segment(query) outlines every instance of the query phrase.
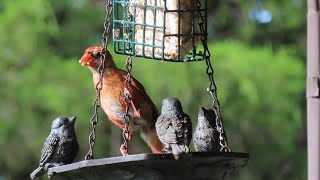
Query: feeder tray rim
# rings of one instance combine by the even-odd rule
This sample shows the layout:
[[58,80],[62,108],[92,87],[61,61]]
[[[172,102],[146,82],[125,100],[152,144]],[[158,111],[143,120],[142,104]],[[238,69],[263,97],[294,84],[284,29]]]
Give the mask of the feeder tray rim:
[[[175,160],[174,157],[171,153],[163,154],[141,153],[143,154],[136,154],[124,156],[119,156],[106,158],[86,160],[81,161],[70,164],[60,166],[51,168],[48,169],[48,174],[49,176],[53,176],[54,174],[61,173],[73,170],[98,166],[117,164],[129,162],[145,161],[152,160],[156,160],[160,161],[167,160]],[[210,157],[233,158],[238,158],[248,160],[249,158],[249,154],[247,153],[233,152],[190,152],[192,153],[183,154],[181,160],[192,160],[193,157],[202,158]]]

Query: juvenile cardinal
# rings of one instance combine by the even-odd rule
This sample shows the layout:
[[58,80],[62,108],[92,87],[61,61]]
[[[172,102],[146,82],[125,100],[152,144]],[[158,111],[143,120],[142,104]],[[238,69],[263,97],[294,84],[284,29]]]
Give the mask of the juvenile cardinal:
[[[159,114],[159,113],[155,105],[147,94],[142,84],[132,77],[131,78],[131,87],[129,92],[132,96],[129,114],[131,118],[129,125],[129,134],[127,134],[128,140],[132,139],[132,131],[141,131],[141,136],[151,149],[153,153],[162,153],[163,146],[157,135],[155,127],[155,123]],[[104,66],[104,74],[102,80],[103,84],[100,94],[100,103],[102,108],[107,115],[110,121],[122,129],[124,129],[124,117],[126,106],[124,100],[124,92],[126,88],[125,82],[127,74],[127,72],[117,68],[109,51],[105,49],[106,55]],[[100,75],[98,69],[100,65],[100,57],[102,53],[103,47],[99,45],[93,46],[86,49],[84,54],[78,62],[83,66],[87,66],[91,71],[93,75],[94,86],[95,88],[99,80]],[[119,149],[123,156],[128,155],[127,147],[123,144]]]

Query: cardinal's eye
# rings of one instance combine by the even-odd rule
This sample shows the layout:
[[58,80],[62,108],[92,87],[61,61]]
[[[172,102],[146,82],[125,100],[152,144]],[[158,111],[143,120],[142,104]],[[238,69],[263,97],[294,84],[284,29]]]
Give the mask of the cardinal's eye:
[[95,59],[100,57],[101,53],[102,52],[95,52],[91,53],[92,57],[95,58]]

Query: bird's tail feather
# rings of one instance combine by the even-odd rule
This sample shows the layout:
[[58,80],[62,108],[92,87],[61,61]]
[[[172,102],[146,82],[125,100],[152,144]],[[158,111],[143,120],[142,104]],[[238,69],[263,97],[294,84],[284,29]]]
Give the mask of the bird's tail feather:
[[176,160],[180,159],[180,155],[182,154],[189,153],[190,151],[189,147],[185,145],[171,144],[172,149],[172,153]]
[[178,154],[186,153],[190,152],[190,150],[188,146],[184,145],[175,144],[171,144],[172,149],[172,153],[175,154],[180,155]]
[[33,171],[30,175],[31,180],[32,179],[40,177],[44,174],[45,174],[46,171],[45,168],[41,167],[39,167]]
[[155,128],[152,129],[146,132],[142,132],[141,135],[141,136],[144,140],[149,146],[151,149],[153,153],[159,153],[157,154],[163,153],[163,150],[164,146],[159,139],[159,137],[158,136]]

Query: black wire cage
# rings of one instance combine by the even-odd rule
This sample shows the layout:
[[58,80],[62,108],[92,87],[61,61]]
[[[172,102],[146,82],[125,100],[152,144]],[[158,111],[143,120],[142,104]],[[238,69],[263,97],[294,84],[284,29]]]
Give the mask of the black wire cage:
[[201,42],[207,42],[207,0],[205,0],[202,5],[199,0],[113,0],[113,39],[114,49],[117,54],[129,55],[133,56],[159,60],[179,62],[186,62],[203,60],[206,56],[206,52],[204,47]]

